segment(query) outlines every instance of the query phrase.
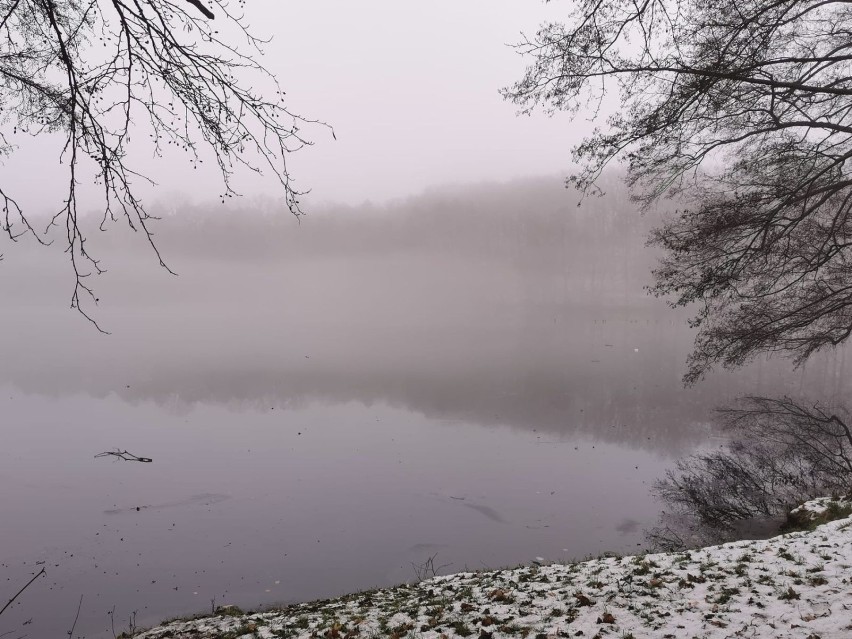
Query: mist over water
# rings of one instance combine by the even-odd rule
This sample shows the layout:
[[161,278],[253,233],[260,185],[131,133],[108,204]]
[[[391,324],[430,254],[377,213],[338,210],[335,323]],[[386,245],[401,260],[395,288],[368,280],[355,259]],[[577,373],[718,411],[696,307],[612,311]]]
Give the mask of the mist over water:
[[[741,393],[790,394],[828,401],[846,391],[844,351],[819,357],[797,372],[783,359],[761,360],[738,372],[715,372],[692,389],[680,385],[692,339],[684,312],[643,294],[655,259],[642,238],[660,213],[639,216],[614,181],[606,198],[579,200],[556,178],[448,189],[390,203],[316,211],[299,222],[265,202],[225,208],[166,203],[154,228],[161,253],[178,277],[163,271],[141,237],[118,227],[90,235],[89,249],[109,272],[90,281],[101,301],[92,314],[111,335],[102,335],[66,307],[73,285],[64,254],[28,243],[4,246],[0,274],[0,392],[6,444],[0,454],[3,523],[0,561],[12,587],[44,561],[48,575],[10,612],[13,625],[33,617],[32,637],[66,632],[81,594],[85,595],[79,627],[86,637],[110,636],[107,612],[116,606],[117,629],[135,609],[140,624],[208,609],[211,601],[249,605],[315,598],[413,579],[412,566],[435,554],[452,571],[635,549],[659,512],[647,489],[677,457],[713,440],[712,409]],[[153,465],[93,459],[94,454],[116,447],[155,459]]]

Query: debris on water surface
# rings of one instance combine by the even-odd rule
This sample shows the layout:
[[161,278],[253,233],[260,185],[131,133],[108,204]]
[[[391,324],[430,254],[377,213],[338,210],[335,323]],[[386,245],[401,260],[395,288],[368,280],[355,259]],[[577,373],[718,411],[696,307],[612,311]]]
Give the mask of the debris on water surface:
[[127,450],[122,451],[118,449],[114,451],[107,451],[99,453],[94,456],[96,458],[112,456],[112,457],[126,461],[133,461],[147,463],[152,463],[153,459],[151,458],[138,456],[128,452]]

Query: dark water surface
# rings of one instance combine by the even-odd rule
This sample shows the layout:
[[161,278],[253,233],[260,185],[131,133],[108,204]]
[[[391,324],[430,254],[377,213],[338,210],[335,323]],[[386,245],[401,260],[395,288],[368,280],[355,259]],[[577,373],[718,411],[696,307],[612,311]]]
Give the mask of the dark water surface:
[[[434,418],[383,404],[317,404],[289,410],[231,410],[222,406],[170,407],[142,401],[132,406],[115,397],[96,399],[78,396],[48,399],[6,389],[1,409],[13,426],[3,429],[13,448],[4,450],[0,476],[4,489],[2,562],[6,589],[23,581],[38,562],[45,562],[48,576],[35,583],[4,624],[8,628],[33,617],[33,636],[60,635],[69,628],[80,594],[85,598],[78,629],[92,636],[108,627],[107,613],[114,605],[121,620],[137,609],[139,623],[154,623],[162,617],[210,608],[210,599],[244,606],[320,597],[413,579],[415,565],[437,553],[436,564],[449,564],[443,571],[492,567],[529,561],[538,556],[551,560],[636,546],[640,526],[651,522],[656,509],[647,493],[648,484],[659,475],[667,460],[654,452],[575,435],[566,436]],[[152,465],[91,458],[93,453],[118,445],[154,458]]]
[[[834,397],[843,389],[844,354],[822,357],[795,374],[784,360],[761,361],[738,373],[716,373],[691,390],[679,384],[691,340],[683,315],[641,294],[650,261],[635,228],[622,237],[614,224],[600,226],[604,239],[594,245],[589,224],[564,214],[563,190],[547,187],[539,216],[496,212],[487,224],[430,235],[417,210],[448,210],[448,206],[409,202],[393,224],[382,218],[360,220],[353,228],[303,224],[289,249],[263,243],[282,229],[265,220],[249,222],[244,245],[264,248],[260,255],[229,245],[227,228],[181,227],[172,234],[185,242],[170,250],[179,279],[159,271],[148,254],[111,247],[104,256],[115,269],[100,279],[98,319],[113,335],[99,335],[65,307],[69,281],[60,261],[29,250],[8,254],[0,284],[2,332],[0,336],[0,600],[4,602],[42,566],[47,570],[0,619],[0,631],[32,637],[64,636],[83,596],[75,636],[111,637],[110,611],[118,633],[134,613],[139,626],[227,603],[250,606],[316,598],[407,581],[430,556],[446,572],[636,550],[660,511],[648,489],[680,455],[713,443],[712,408],[743,392]],[[93,457],[116,447],[155,460],[150,464]]]

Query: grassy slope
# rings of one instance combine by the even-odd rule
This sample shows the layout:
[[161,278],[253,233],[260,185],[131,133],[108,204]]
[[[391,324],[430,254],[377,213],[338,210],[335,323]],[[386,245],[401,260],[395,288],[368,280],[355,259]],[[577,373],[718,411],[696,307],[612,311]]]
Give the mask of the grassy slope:
[[[139,639],[269,637],[343,639],[369,638],[452,639],[459,637],[478,639],[555,639],[559,637],[668,638],[676,639],[730,637],[825,639],[852,637],[852,518],[835,508],[843,518],[806,530],[758,541],[742,541],[687,552],[598,559],[574,564],[539,566],[437,577],[417,584],[350,595],[338,599],[294,605],[282,610],[244,615],[232,609],[216,616],[169,623],[138,635]],[[814,502],[813,511],[817,517],[826,511],[825,503]]]

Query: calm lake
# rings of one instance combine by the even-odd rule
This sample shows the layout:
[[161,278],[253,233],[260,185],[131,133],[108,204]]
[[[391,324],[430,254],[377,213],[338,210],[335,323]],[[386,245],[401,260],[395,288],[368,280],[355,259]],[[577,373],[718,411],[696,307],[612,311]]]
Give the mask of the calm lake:
[[[759,361],[739,372],[716,372],[690,390],[680,384],[692,338],[683,313],[643,294],[653,256],[643,247],[642,227],[620,214],[579,216],[557,180],[452,192],[397,203],[295,222],[258,214],[236,221],[221,212],[211,221],[199,214],[161,222],[164,250],[179,278],[159,270],[154,256],[117,231],[102,246],[107,273],[96,281],[100,305],[93,313],[110,335],[102,335],[66,307],[73,283],[60,253],[11,246],[0,268],[0,416],[0,599],[4,604],[37,570],[47,570],[0,619],[0,636],[62,637],[76,621],[74,636],[97,638],[224,604],[252,607],[324,597],[412,580],[430,557],[442,573],[639,550],[661,507],[648,491],[678,457],[722,441],[712,428],[713,409],[741,393],[793,394],[829,400],[840,395],[846,380],[843,352],[824,356],[797,372],[784,360]],[[153,464],[117,461],[94,455],[116,448],[153,459]]]

